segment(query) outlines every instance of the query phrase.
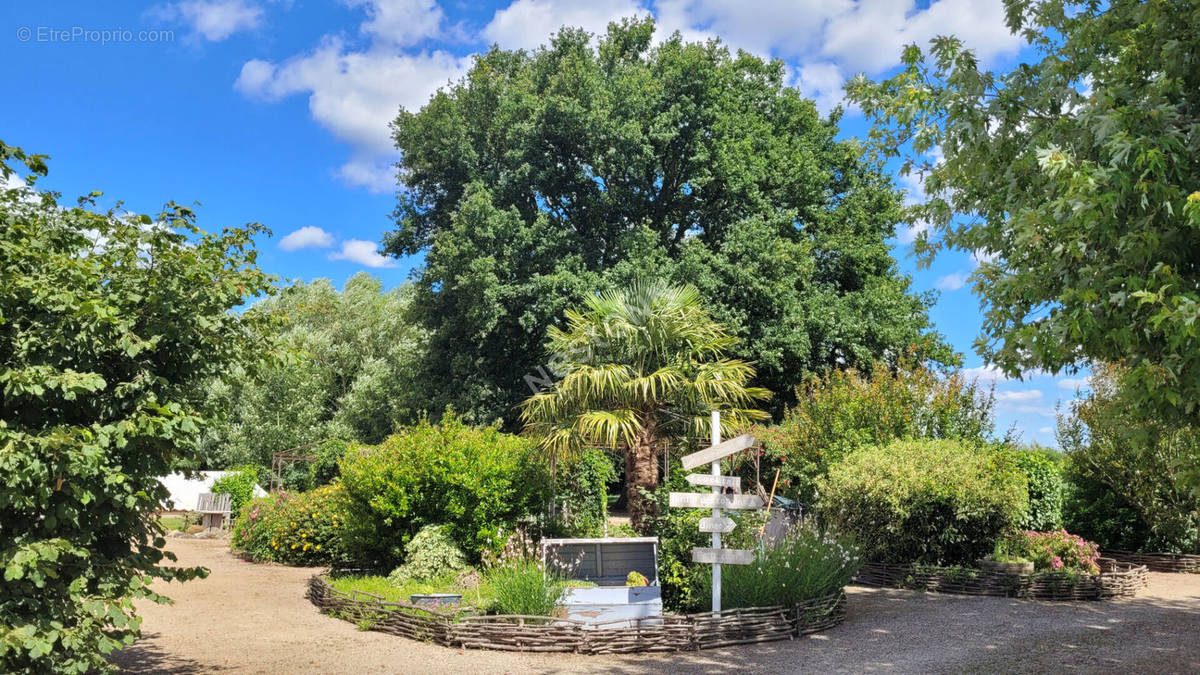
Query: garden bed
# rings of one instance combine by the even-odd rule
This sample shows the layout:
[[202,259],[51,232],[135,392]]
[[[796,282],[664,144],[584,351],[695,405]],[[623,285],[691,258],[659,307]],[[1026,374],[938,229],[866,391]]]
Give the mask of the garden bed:
[[747,608],[705,613],[617,620],[622,626],[609,626],[616,622],[589,622],[542,616],[477,615],[447,612],[402,602],[390,602],[377,595],[360,591],[344,592],[332,587],[323,574],[311,577],[307,596],[322,612],[358,623],[360,627],[450,647],[540,652],[571,652],[585,654],[686,651],[788,639],[830,628],[845,620],[846,596],[841,592],[791,607]]
[[1133,597],[1148,585],[1147,566],[1102,558],[1099,562],[1101,573],[1097,575],[1062,572],[1045,572],[1029,574],[1010,574],[973,568],[870,563],[864,566],[854,581],[860,585],[913,589],[955,594],[1007,597],[1041,600],[1102,600],[1124,597]]
[[1160,553],[1141,553],[1118,550],[1101,551],[1103,555],[1120,562],[1146,566],[1149,571],[1169,573],[1183,573],[1200,574],[1200,555],[1188,554]]

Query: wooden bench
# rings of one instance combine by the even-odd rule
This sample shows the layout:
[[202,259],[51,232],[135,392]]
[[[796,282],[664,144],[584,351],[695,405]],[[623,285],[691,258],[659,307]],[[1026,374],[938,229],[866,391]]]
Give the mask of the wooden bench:
[[202,515],[202,525],[206,528],[218,527],[222,529],[227,529],[231,521],[231,511],[232,495],[227,493],[214,494],[210,493],[203,493],[199,495],[196,511]]

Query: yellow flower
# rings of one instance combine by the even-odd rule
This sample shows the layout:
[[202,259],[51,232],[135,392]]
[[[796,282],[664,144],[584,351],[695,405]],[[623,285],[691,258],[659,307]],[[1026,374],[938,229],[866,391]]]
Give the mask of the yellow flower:
[[315,546],[315,550],[320,550],[321,546],[319,544]]
[[292,544],[291,547],[291,549],[295,549],[297,546],[297,544]]
[[307,533],[303,533],[301,536],[302,538],[306,538],[307,537]]

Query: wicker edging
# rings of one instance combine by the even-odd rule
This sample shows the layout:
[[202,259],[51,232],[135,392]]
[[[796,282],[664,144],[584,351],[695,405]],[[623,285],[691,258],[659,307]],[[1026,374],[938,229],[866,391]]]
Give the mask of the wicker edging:
[[1097,575],[1086,575],[1057,572],[1047,572],[1028,574],[1009,574],[973,568],[871,563],[864,566],[857,576],[855,582],[862,585],[924,590],[956,594],[1007,597],[1041,600],[1102,600],[1134,596],[1145,587],[1148,581],[1146,566],[1100,558],[1101,573]]
[[361,592],[345,593],[332,588],[323,575],[316,575],[309,580],[308,597],[322,612],[355,622],[365,628],[450,647],[539,652],[570,652],[586,654],[687,651],[788,639],[829,628],[844,622],[846,611],[846,596],[841,592],[792,607],[747,608],[722,611],[719,615],[704,613],[607,622],[623,626],[600,629],[602,624],[547,617],[456,615],[402,602],[388,602],[375,595]]
[[1104,550],[1101,554],[1120,562],[1131,563],[1146,566],[1149,571],[1171,573],[1185,573],[1200,574],[1200,555],[1153,552],[1149,553],[1141,553],[1119,550]]

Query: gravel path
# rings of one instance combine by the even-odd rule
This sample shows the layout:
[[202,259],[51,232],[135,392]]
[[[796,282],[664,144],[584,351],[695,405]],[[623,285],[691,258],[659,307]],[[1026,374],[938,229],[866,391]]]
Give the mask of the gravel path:
[[246,563],[228,553],[224,541],[173,539],[169,545],[184,565],[204,565],[213,571],[208,579],[159,588],[177,601],[173,606],[142,605],[144,639],[112,658],[127,673],[455,673],[580,672],[637,673],[652,671],[727,673],[735,669],[745,672],[1043,672],[1048,671],[1111,672],[1200,672],[1200,575],[1151,574],[1151,588],[1137,599],[1112,602],[1050,603],[930,594],[909,591],[851,588],[848,620],[842,626],[800,640],[703,652],[615,657],[543,655],[448,649],[374,632],[362,632],[350,623],[319,614],[304,597],[305,583],[314,570]]

